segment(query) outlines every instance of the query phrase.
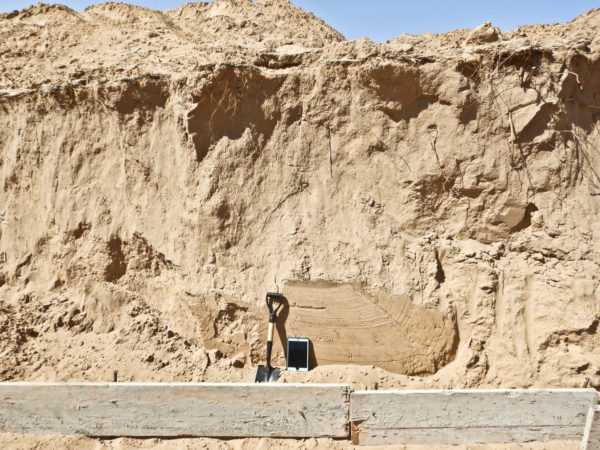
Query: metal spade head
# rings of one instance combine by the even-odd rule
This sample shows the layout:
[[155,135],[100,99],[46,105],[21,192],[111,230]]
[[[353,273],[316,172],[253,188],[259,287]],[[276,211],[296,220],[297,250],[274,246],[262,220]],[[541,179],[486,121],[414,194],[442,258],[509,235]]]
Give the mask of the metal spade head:
[[280,373],[280,368],[275,368],[273,367],[260,365],[257,370],[256,379],[255,377],[255,382],[273,382],[277,381]]

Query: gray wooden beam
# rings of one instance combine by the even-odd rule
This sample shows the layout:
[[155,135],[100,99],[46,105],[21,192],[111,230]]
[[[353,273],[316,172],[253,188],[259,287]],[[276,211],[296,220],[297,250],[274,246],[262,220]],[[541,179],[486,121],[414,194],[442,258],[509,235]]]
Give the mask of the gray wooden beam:
[[584,434],[581,445],[581,450],[600,450],[600,406],[596,406],[589,409],[586,423],[585,428]]
[[349,387],[345,385],[289,384],[267,383],[261,384],[195,383],[0,383],[0,432],[38,434],[74,434],[96,436],[152,436],[169,437],[174,436],[239,437],[348,437]]
[[537,390],[524,390],[374,391],[353,392],[351,396],[351,411],[350,415],[353,443],[365,445],[412,444],[514,443],[533,441],[560,440],[581,440],[583,433],[588,409],[598,403],[596,390],[592,389],[559,389]]

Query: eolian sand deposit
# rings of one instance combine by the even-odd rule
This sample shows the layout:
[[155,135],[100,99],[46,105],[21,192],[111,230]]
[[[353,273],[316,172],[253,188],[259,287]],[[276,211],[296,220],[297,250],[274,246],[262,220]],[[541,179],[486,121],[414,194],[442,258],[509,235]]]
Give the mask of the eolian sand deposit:
[[0,205],[7,223],[0,225],[0,380],[111,381],[115,369],[121,381],[253,381],[257,365],[263,363],[267,315],[264,293],[280,288],[289,302],[277,327],[274,364],[283,367],[285,336],[311,337],[315,368],[307,373],[282,373],[281,381],[350,383],[354,388],[467,388],[580,387],[587,377],[594,388],[600,386],[600,287],[600,10],[591,11],[566,24],[526,26],[503,33],[491,24],[439,35],[402,35],[381,45],[362,38],[351,42],[322,21],[283,0],[217,0],[212,3],[190,3],[163,12],[110,2],[76,12],[60,5],[43,5],[0,15]]

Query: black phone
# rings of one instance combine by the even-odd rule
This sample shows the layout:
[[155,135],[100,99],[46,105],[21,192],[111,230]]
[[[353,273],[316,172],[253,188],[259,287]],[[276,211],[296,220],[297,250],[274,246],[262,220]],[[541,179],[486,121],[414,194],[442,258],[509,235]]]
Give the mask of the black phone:
[[308,338],[300,338],[295,337],[287,339],[287,371],[309,371],[309,347],[310,343]]

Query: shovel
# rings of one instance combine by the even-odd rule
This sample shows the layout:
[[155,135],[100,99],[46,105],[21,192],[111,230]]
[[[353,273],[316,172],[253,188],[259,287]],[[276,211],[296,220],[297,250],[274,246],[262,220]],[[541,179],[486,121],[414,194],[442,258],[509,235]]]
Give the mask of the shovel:
[[[255,382],[273,382],[277,380],[279,376],[280,369],[271,367],[270,361],[271,357],[273,342],[273,330],[276,319],[277,312],[283,303],[283,294],[267,292],[266,297],[266,301],[269,311],[269,320],[267,342],[266,366],[259,365],[256,376]],[[274,310],[273,305],[274,301],[278,303],[278,305]]]

